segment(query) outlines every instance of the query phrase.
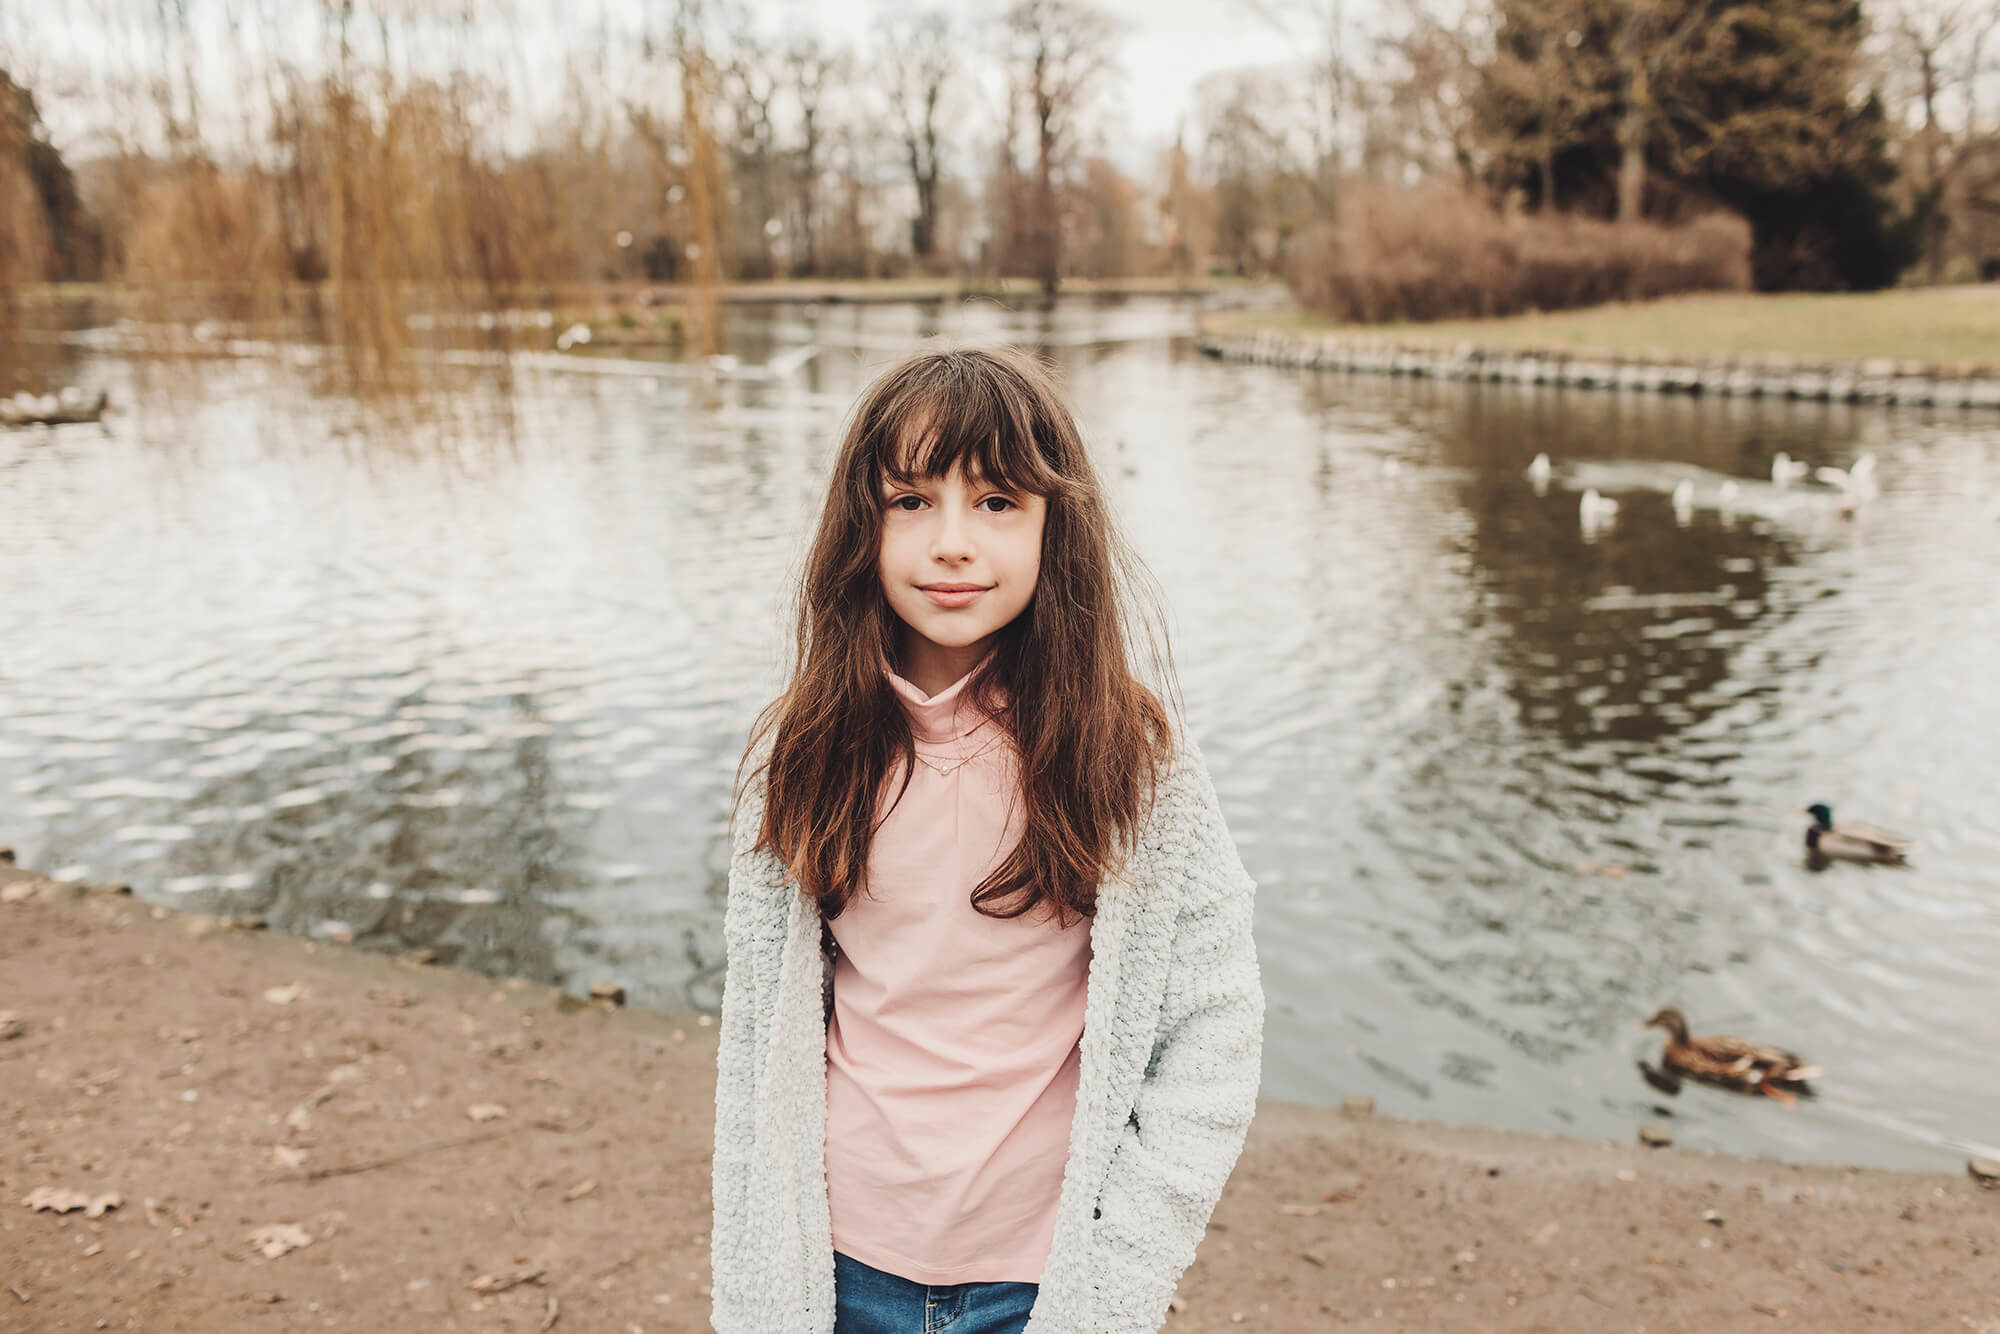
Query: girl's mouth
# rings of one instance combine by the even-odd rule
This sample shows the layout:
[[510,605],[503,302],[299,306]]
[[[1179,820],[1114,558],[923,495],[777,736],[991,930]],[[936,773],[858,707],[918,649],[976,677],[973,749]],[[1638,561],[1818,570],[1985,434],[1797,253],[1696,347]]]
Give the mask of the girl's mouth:
[[972,587],[954,589],[944,586],[926,586],[921,589],[937,605],[956,608],[968,605],[988,589]]

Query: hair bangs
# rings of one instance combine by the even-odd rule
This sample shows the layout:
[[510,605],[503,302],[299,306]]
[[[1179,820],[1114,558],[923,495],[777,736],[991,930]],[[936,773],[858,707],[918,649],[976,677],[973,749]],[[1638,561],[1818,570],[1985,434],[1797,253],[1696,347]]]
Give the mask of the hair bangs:
[[969,481],[982,482],[1016,494],[1057,495],[1062,488],[1060,475],[1040,447],[1046,432],[1040,429],[1045,408],[1029,386],[1017,386],[980,368],[940,359],[934,376],[914,376],[887,386],[867,431],[876,484],[888,481],[901,485],[944,478],[958,467]]

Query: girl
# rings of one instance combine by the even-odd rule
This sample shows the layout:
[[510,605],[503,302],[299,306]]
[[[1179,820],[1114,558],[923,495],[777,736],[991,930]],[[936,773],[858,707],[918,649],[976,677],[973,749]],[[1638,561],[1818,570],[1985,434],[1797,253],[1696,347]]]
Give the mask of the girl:
[[801,587],[792,682],[754,727],[732,829],[713,1170],[713,1327],[722,1334],[1120,1334],[1157,1330],[1243,1142],[1259,1085],[1263,999],[1251,932],[1252,889],[1194,742],[1128,669],[1118,573],[1137,567],[1118,538],[1076,424],[1044,368],[1024,354],[998,349],[919,351],[866,388],[845,432]]

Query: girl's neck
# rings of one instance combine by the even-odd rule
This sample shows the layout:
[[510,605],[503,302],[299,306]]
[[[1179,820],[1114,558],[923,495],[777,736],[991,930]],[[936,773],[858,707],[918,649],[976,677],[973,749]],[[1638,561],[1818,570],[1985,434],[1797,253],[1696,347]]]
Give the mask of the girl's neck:
[[929,696],[937,695],[965,676],[986,657],[992,646],[991,637],[963,646],[943,646],[915,634],[905,634],[900,645],[898,661],[892,666],[898,674]]

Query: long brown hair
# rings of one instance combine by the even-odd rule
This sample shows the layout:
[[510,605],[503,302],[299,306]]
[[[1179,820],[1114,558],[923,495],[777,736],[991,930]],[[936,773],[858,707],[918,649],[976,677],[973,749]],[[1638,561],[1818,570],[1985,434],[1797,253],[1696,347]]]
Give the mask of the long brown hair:
[[[1007,490],[1041,496],[1045,511],[1038,581],[1026,608],[1001,630],[966,684],[967,695],[1006,729],[1020,756],[1023,825],[1019,843],[970,896],[976,910],[1011,919],[1045,904],[1058,925],[1094,915],[1098,884],[1121,873],[1175,747],[1169,717],[1158,695],[1134,675],[1127,658],[1128,638],[1150,642],[1155,676],[1181,712],[1157,594],[1141,599],[1135,590],[1153,580],[1117,530],[1077,425],[1047,364],[1007,347],[926,347],[885,370],[862,393],[849,417],[797,593],[794,660],[787,689],[760,713],[739,769],[738,801],[760,773],[766,780],[761,821],[751,852],[770,846],[826,918],[838,916],[863,880],[887,782],[900,767],[906,792],[916,754],[908,717],[881,664],[895,661],[899,625],[878,574],[886,480],[942,479],[957,464]],[[1143,634],[1128,634],[1127,617],[1146,608]],[[768,751],[747,777],[741,771],[769,738]]]

